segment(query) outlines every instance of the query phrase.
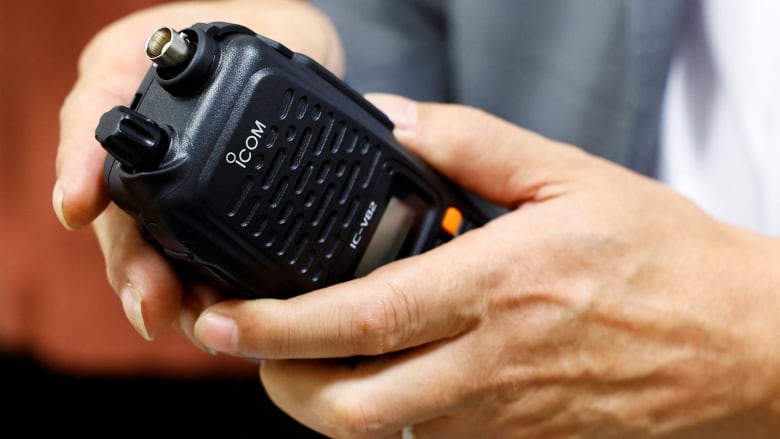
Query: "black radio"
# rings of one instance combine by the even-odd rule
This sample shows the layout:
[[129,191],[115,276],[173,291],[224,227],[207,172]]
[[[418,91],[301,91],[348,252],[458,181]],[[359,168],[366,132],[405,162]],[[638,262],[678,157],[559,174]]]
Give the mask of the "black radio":
[[108,152],[104,175],[111,199],[137,220],[144,234],[174,261],[185,261],[229,294],[240,297],[287,297],[363,275],[388,262],[426,251],[488,221],[491,215],[474,200],[396,142],[389,119],[349,86],[310,58],[239,25],[228,23],[199,23],[179,32],[164,26],[149,36],[145,51],[153,63],[129,107],[119,106],[102,115],[95,136]]

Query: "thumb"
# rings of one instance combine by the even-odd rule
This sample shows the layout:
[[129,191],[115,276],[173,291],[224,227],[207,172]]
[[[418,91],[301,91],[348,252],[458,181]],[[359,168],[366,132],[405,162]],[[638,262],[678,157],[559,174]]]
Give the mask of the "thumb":
[[580,149],[553,141],[533,132],[526,130],[476,108],[453,104],[420,103],[395,95],[377,93],[365,95],[368,99],[388,116],[395,124],[395,135],[398,141],[453,181],[492,202],[508,207],[515,207],[526,201],[543,199],[547,196],[545,188],[563,175],[559,171],[576,169],[576,163],[583,155]]

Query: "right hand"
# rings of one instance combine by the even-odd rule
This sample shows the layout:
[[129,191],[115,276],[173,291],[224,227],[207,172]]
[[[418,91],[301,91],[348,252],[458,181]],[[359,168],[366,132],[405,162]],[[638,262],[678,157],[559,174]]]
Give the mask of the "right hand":
[[73,230],[93,224],[104,257],[109,284],[119,295],[128,319],[143,337],[150,340],[160,335],[178,320],[188,333],[196,316],[182,299],[201,302],[192,304],[199,308],[218,299],[217,293],[204,286],[192,287],[193,294],[182,295],[185,289],[170,266],[141,236],[131,218],[111,203],[103,183],[103,166],[106,152],[93,136],[101,114],[118,104],[128,104],[150,64],[142,49],[147,36],[164,24],[180,30],[195,23],[221,21],[238,23],[284,44],[294,51],[305,53],[339,76],[343,75],[343,51],[335,29],[325,16],[306,2],[291,0],[179,2],[152,7],[127,16],[111,24],[95,35],[81,54],[77,81],[62,106],[60,116],[61,130],[56,162],[56,179],[52,200],[55,214],[66,229]]

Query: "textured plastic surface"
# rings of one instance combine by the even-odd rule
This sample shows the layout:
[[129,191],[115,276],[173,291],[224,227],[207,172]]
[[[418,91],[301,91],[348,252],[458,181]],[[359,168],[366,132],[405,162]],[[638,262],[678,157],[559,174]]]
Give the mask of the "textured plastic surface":
[[391,197],[411,206],[416,215],[398,256],[403,257],[424,251],[453,238],[439,226],[446,208],[456,205],[471,228],[487,221],[490,216],[471,203],[461,191],[394,141],[391,122],[365,99],[314,61],[245,28],[226,23],[196,24],[184,31],[212,54],[194,55],[211,61],[190,78],[173,75],[161,79],[152,67],[140,87],[131,107],[163,128],[171,141],[164,156],[153,169],[132,169],[108,155],[104,172],[110,196],[117,205],[136,218],[146,234],[171,258],[186,262],[214,281],[228,293],[243,297],[271,297],[284,298],[352,278]]

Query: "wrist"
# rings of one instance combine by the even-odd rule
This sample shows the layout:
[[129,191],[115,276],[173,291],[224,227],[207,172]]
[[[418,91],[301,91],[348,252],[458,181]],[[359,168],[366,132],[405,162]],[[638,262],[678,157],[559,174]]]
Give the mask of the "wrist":
[[778,336],[780,333],[780,239],[774,238],[767,241],[769,256],[766,260],[767,266],[767,295],[772,298],[770,306],[766,311],[773,315],[773,324],[766,334],[768,340],[766,345],[768,354],[771,360],[771,368],[769,372],[771,379],[770,409],[776,420],[780,418],[780,340]]
[[749,401],[751,395],[758,397],[756,403],[776,420],[780,420],[780,341],[777,336],[780,332],[780,239],[769,237],[748,232],[739,231],[740,239],[742,243],[742,251],[735,252],[735,256],[742,259],[735,266],[742,267],[734,272],[740,281],[731,292],[731,302],[735,308],[732,312],[736,328],[742,328],[742,339],[747,347],[748,357],[753,360],[744,365],[746,375],[753,378],[745,394]]

